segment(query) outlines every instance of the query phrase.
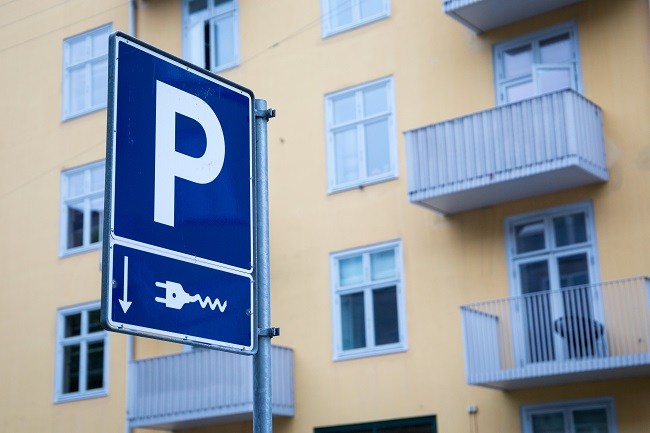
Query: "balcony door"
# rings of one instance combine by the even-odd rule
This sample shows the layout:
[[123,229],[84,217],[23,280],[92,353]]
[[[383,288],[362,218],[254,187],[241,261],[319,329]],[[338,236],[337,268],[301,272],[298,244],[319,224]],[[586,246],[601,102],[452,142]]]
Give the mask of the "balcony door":
[[517,361],[520,366],[536,363],[581,358],[598,355],[603,352],[604,331],[601,318],[600,295],[593,285],[597,278],[595,242],[590,205],[582,204],[509,219],[507,225],[513,295],[517,297],[512,304],[514,320],[513,331]]

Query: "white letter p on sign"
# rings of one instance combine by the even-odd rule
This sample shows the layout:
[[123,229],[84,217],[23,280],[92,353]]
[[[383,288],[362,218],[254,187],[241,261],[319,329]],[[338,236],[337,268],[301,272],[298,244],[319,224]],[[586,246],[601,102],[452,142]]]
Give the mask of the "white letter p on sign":
[[[225,144],[223,132],[219,120],[208,104],[200,98],[164,83],[156,80],[155,170],[154,201],[154,221],[174,227],[175,177],[181,178],[199,184],[206,184],[212,182],[218,176],[222,169],[225,156]],[[200,157],[196,158],[176,151],[176,113],[186,116],[198,122],[204,130],[206,138],[206,148],[204,154]]]

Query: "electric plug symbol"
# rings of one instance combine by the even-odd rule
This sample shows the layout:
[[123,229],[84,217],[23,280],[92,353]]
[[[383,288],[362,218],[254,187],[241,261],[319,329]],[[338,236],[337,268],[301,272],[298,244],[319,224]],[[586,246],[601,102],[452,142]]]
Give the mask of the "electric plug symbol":
[[210,307],[210,309],[214,311],[217,307],[222,314],[227,306],[227,300],[222,303],[217,297],[213,302],[208,295],[204,298],[197,294],[192,296],[185,292],[181,284],[167,280],[165,283],[157,282],[154,284],[158,287],[165,288],[166,292],[165,298],[158,297],[154,298],[156,302],[163,303],[166,307],[179,310],[187,303],[199,302],[202,308]]
[[165,298],[158,297],[154,298],[156,302],[164,303],[166,307],[180,310],[186,303],[194,302],[191,297],[183,288],[181,284],[167,280],[166,283],[156,282],[155,286],[167,289]]

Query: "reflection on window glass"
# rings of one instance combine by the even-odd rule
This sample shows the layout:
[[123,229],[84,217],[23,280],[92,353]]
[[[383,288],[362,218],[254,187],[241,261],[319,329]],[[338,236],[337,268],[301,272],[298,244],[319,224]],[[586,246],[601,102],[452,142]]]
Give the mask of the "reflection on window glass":
[[516,248],[516,252],[519,254],[544,249],[545,247],[544,221],[535,221],[515,226]]
[[566,433],[564,420],[564,416],[562,412],[554,412],[556,413],[536,414],[532,415],[532,421],[533,433]]
[[357,256],[345,259],[339,260],[340,286],[346,286],[358,284],[363,282],[362,256]]
[[80,354],[80,345],[73,345],[64,347],[64,353],[63,392],[68,393],[79,392],[79,376]]
[[553,219],[556,245],[559,247],[574,244],[582,243],[587,241],[587,236],[586,219],[584,213],[576,213],[574,214],[561,216]]
[[[402,296],[400,274],[398,268],[400,248],[396,242],[365,249],[360,251],[341,253],[340,258],[333,255],[333,264],[337,273],[333,275],[338,284],[333,284],[333,305],[340,309],[336,314],[341,329],[335,333],[337,340],[335,346],[340,352],[336,354],[346,356],[345,351],[355,350],[350,356],[359,356],[365,353],[393,352],[401,349],[401,336],[404,335],[403,324],[400,315]],[[367,349],[363,353],[360,349]]]
[[100,309],[98,303],[91,306],[73,307],[59,312],[59,325],[63,327],[57,331],[57,377],[56,398],[61,401],[99,395],[105,388],[105,379],[106,333],[102,328],[100,322]]
[[347,188],[385,179],[395,172],[393,135],[392,128],[392,116],[389,97],[389,80],[381,80],[381,82],[362,86],[355,89],[343,91],[335,95],[326,97],[328,134],[328,152],[334,165],[330,170],[330,176],[334,175],[334,179],[330,178],[330,189]]
[[344,350],[356,349],[366,346],[365,331],[365,322],[364,299],[363,293],[352,294],[341,296],[342,345]]
[[540,53],[541,63],[564,63],[572,61],[572,52],[570,34],[567,33],[540,41]]
[[575,433],[609,433],[608,427],[607,414],[605,408],[599,408],[597,409],[575,410],[573,413],[573,418],[575,429]]
[[373,308],[375,332],[375,344],[380,345],[395,343],[399,341],[396,288],[393,287],[373,290]]
[[71,207],[68,210],[68,237],[67,248],[71,248],[78,247],[83,245],[83,228],[84,216],[83,209]]
[[504,52],[504,58],[503,63],[505,78],[512,78],[528,74],[530,73],[532,65],[532,49],[530,45],[525,45],[523,46],[511,49]]

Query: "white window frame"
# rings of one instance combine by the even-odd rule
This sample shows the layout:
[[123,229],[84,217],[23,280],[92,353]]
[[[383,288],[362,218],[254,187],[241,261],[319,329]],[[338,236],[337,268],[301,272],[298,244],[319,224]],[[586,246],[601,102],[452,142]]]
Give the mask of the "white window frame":
[[[105,53],[95,56],[91,55],[86,60],[76,63],[72,63],[70,56],[71,45],[83,40],[85,44],[90,44],[90,49],[92,49],[92,41],[95,36],[105,34],[106,38],[106,47],[108,47],[108,38],[112,28],[110,23],[86,32],[67,38],[63,42],[63,71],[62,75],[63,79],[62,116],[63,121],[68,120],[106,108],[107,102],[107,93],[100,103],[92,104],[92,89],[95,84],[93,82],[92,65],[100,63],[105,63],[106,67],[106,84],[108,80],[108,48]],[[85,104],[83,108],[73,111],[71,107],[71,100],[73,93],[81,90],[72,87],[70,75],[72,70],[83,69],[86,77],[85,87],[83,91],[85,95]]]
[[[91,172],[98,168],[105,166],[105,162],[103,160],[66,170],[61,173],[61,195],[59,255],[61,257],[100,248],[102,244],[103,232],[103,209],[99,221],[99,242],[91,242],[91,201],[102,198],[102,206],[103,208],[104,189],[103,181],[100,189],[92,190],[91,185]],[[68,248],[67,244],[68,234],[68,209],[71,204],[82,202],[84,211],[83,222],[82,245],[75,247]],[[68,196],[68,183],[71,176],[83,173],[84,179],[84,192],[75,196]]]
[[[332,320],[333,326],[333,357],[335,361],[407,351],[407,338],[405,300],[403,277],[402,244],[399,240],[387,242],[334,253],[330,255]],[[397,318],[399,342],[381,345],[374,344],[374,317],[372,303],[372,291],[392,286],[396,288]],[[341,320],[341,307],[340,296],[364,292],[364,301],[366,346],[362,348],[343,350]],[[378,281],[370,281],[370,262],[369,258],[371,254],[387,250],[394,250],[396,276],[392,278]],[[364,279],[362,283],[340,288],[339,279],[339,261],[359,256],[362,256],[362,262]]]
[[[568,68],[572,77],[570,88],[580,93],[583,91],[581,76],[581,65],[579,49],[577,25],[574,20],[551,27],[496,44],[493,47],[494,86],[498,105],[510,103],[507,99],[506,90],[508,86],[528,81],[532,82],[534,90],[533,98],[541,94],[538,84],[535,80],[540,69],[552,69]],[[563,64],[552,64],[536,63],[535,60],[539,60],[539,42],[565,33],[569,33],[573,58],[571,62]],[[531,43],[533,54],[533,65],[529,74],[522,75],[517,77],[505,78],[503,58],[505,52],[514,48]]]
[[[323,38],[331,36],[386,18],[390,16],[391,12],[391,7],[390,0],[376,0],[382,2],[382,7],[380,12],[374,15],[362,19],[360,16],[360,4],[362,0],[349,0],[352,11],[353,18],[351,23],[344,25],[334,27],[334,24],[331,19],[331,15],[330,11],[332,6],[338,8],[347,6],[339,4],[345,0],[321,0],[321,7],[322,27],[321,34]],[[338,6],[334,4],[339,3]]]
[[[98,301],[92,302],[71,307],[60,308],[57,312],[57,331],[55,370],[55,385],[54,402],[59,403],[83,399],[101,397],[108,395],[109,375],[108,369],[109,354],[108,333],[102,329],[92,333],[88,333],[88,312],[101,309]],[[87,370],[87,356],[88,344],[103,341],[103,387],[95,389],[87,390],[86,380]],[[63,393],[64,348],[70,345],[80,345],[79,370],[79,391],[71,393]],[[74,314],[81,314],[81,332],[79,336],[65,337],[65,317]]]
[[[504,220],[504,231],[506,239],[507,259],[509,278],[510,296],[517,297],[522,296],[520,282],[519,265],[545,259],[549,265],[548,271],[550,281],[558,281],[558,271],[555,265],[556,259],[565,256],[581,253],[586,254],[589,268],[589,284],[592,288],[590,292],[594,318],[602,322],[604,315],[601,297],[597,284],[600,280],[600,273],[593,205],[590,201],[576,203],[548,208],[541,210],[509,217]],[[585,214],[585,224],[587,240],[582,243],[556,247],[553,239],[553,218],[581,212]],[[516,254],[515,226],[543,219],[544,225],[545,249]],[[524,320],[521,311],[514,309],[511,313],[516,320],[522,322],[513,327],[513,333],[515,356],[520,367],[526,365],[526,345],[523,324]],[[560,347],[557,361],[566,358]],[[549,288],[550,293],[559,289],[552,282]],[[553,339],[559,338],[553,333]],[[603,351],[608,351],[604,346]]]
[[[233,68],[240,64],[239,12],[239,0],[232,0],[228,3],[224,5],[215,6],[214,0],[207,0],[208,5],[205,10],[190,14],[189,9],[189,5],[192,0],[183,0],[182,5],[182,36],[183,58],[188,61],[193,63],[202,68],[217,72]],[[205,59],[201,59],[201,63],[197,63],[197,59],[192,59],[192,41],[190,34],[193,27],[197,25],[205,26],[205,24],[231,17],[233,26],[233,43],[234,57],[233,61],[219,65],[215,64],[216,60],[212,54],[210,57],[210,65],[205,65]],[[210,36],[210,50],[214,43],[214,35]]]
[[[395,125],[394,83],[392,77],[386,77],[325,95],[326,133],[328,172],[328,193],[343,191],[398,178],[397,151]],[[341,129],[345,129],[356,126],[356,137],[359,145],[358,150],[359,174],[358,178],[347,182],[337,183],[336,174],[336,160],[334,136],[335,132]],[[387,141],[390,167],[388,171],[375,175],[367,175],[366,170],[366,152],[367,144],[365,140],[364,126],[382,119],[386,119],[388,127],[388,134]],[[383,112],[364,117],[363,112],[363,92],[368,89],[385,85],[387,110]],[[351,94],[355,96],[356,120],[335,125],[334,118],[333,104],[336,99]]]
[[546,413],[561,412],[565,413],[565,433],[575,433],[572,417],[566,415],[570,415],[573,410],[605,409],[607,415],[608,429],[608,433],[617,433],[614,405],[613,398],[600,398],[598,399],[590,399],[542,404],[521,406],[521,413],[522,433],[533,433],[532,420],[533,415]]

